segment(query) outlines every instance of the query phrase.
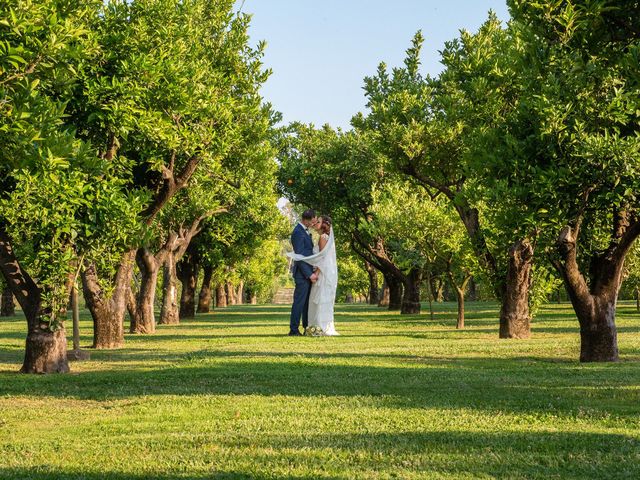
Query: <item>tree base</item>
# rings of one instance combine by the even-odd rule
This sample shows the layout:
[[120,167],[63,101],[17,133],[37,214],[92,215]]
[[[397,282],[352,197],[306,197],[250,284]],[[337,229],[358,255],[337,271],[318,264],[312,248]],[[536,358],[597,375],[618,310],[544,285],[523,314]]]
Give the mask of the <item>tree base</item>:
[[135,326],[130,329],[130,333],[139,335],[154,334],[155,332],[155,326],[147,326],[139,324]]
[[98,350],[110,350],[122,348],[124,346],[124,342],[115,340],[112,341],[108,340],[101,340],[99,341],[95,341],[91,348]]
[[180,324],[180,320],[178,316],[176,315],[171,315],[173,316],[168,316],[165,318],[160,317],[159,324],[168,325],[178,325]]
[[405,315],[410,314],[420,314],[421,310],[421,306],[419,302],[404,302],[401,307],[401,314]]
[[581,331],[581,345],[580,362],[586,363],[591,362],[617,362],[619,358],[617,342],[617,332],[615,326],[611,328],[607,328],[596,330]]
[[20,372],[33,374],[58,373],[69,373],[69,368],[67,354],[67,343],[64,329],[62,328],[54,332],[46,330],[37,330],[29,333],[27,337],[24,362]]
[[530,319],[528,316],[524,318],[502,318],[501,316],[500,323],[499,338],[504,339],[527,339],[531,337],[530,323]]

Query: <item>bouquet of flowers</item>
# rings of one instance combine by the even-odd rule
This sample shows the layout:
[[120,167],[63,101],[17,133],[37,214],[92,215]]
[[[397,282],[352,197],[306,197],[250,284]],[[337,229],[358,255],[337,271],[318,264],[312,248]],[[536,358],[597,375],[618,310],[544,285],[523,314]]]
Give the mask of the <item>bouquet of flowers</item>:
[[311,326],[305,329],[305,335],[308,336],[324,336],[325,334],[323,330],[320,327],[316,326]]

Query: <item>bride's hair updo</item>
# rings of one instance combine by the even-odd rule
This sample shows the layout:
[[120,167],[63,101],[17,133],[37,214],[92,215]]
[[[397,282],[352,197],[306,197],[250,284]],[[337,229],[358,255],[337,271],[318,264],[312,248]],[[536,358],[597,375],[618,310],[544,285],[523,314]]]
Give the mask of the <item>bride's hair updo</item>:
[[322,215],[321,217],[322,223],[321,227],[322,233],[329,234],[331,229],[332,223],[332,218],[327,215]]

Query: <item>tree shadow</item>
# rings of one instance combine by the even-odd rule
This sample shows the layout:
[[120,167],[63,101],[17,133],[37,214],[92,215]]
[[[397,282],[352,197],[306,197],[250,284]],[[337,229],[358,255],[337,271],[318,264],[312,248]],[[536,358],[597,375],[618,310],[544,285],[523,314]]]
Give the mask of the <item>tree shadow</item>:
[[[311,397],[320,396],[371,397],[385,406],[404,408],[470,409],[488,411],[531,412],[573,417],[580,414],[578,408],[597,416],[612,414],[637,417],[637,379],[640,373],[640,365],[631,362],[616,364],[583,366],[573,362],[541,362],[538,358],[508,359],[444,359],[431,357],[399,358],[403,366],[368,366],[367,362],[376,359],[363,354],[337,353],[297,356],[293,353],[259,357],[244,355],[249,352],[239,352],[240,357],[211,351],[202,351],[197,354],[188,354],[163,367],[152,370],[115,368],[109,371],[93,371],[74,375],[50,376],[7,375],[0,385],[0,395],[35,395],[39,397],[74,398],[88,400],[106,400],[155,395],[245,395]],[[340,362],[355,358],[365,365],[348,365]],[[609,401],[615,393],[615,402]]]
[[[104,471],[96,472],[87,472],[84,468],[70,469],[56,469],[48,465],[31,468],[8,467],[0,469],[0,478],[5,479],[46,480],[163,480],[265,480],[318,480],[316,475],[303,476],[289,475],[277,477],[269,473],[257,474],[253,471],[247,472],[228,470],[221,470],[198,474],[172,473],[160,473],[156,472],[144,474],[137,474]],[[332,477],[322,476],[323,479],[332,480],[341,480],[346,477]]]
[[[585,480],[594,478],[623,479],[640,478],[640,466],[636,459],[640,441],[633,436],[610,433],[554,432],[521,431],[512,432],[456,431],[436,431],[427,428],[419,431],[282,435],[266,433],[262,435],[246,437],[226,436],[222,443],[228,449],[243,449],[252,453],[238,453],[234,460],[235,470],[224,469],[192,474],[155,472],[145,475],[105,471],[91,472],[86,469],[71,469],[59,470],[47,465],[31,468],[8,467],[0,468],[0,478],[27,478],[35,480],[70,479],[98,480],[187,479],[256,479],[309,480],[313,478],[337,479],[365,478],[373,463],[380,472],[393,471],[397,477],[423,475],[427,477],[508,478]],[[304,464],[297,452],[302,451],[326,457],[326,450],[332,451],[333,468],[343,467],[348,472],[340,475],[315,474],[295,475],[276,475],[271,468],[281,465],[284,458],[290,466],[313,470],[314,465]],[[357,452],[359,455],[344,456],[343,452]],[[319,467],[323,461],[316,458],[312,460]]]

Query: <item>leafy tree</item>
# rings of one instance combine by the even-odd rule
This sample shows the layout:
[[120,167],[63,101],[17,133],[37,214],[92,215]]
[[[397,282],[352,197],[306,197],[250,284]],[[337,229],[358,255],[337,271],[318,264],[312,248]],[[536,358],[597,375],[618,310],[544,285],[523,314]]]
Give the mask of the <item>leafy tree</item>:
[[[484,178],[476,167],[474,147],[478,137],[489,125],[500,121],[509,105],[513,76],[511,70],[498,70],[495,65],[508,46],[509,38],[494,14],[489,19],[475,35],[463,31],[458,39],[448,42],[441,55],[445,70],[436,78],[424,77],[419,73],[422,35],[419,31],[407,53],[404,66],[389,73],[385,64],[381,64],[376,74],[365,79],[365,91],[370,111],[367,115],[357,114],[351,122],[357,129],[373,134],[379,149],[387,158],[391,167],[424,189],[426,198],[441,194],[450,201],[467,233],[479,264],[493,285],[496,296],[502,300],[500,337],[528,337],[529,331],[528,288],[534,245],[523,236],[504,235],[499,244],[490,245],[486,234],[491,227],[482,211],[485,189]],[[492,206],[500,203],[500,199],[493,197]]]
[[373,209],[381,230],[392,246],[392,254],[400,265],[405,264],[404,268],[410,270],[414,268],[420,271],[420,281],[424,272],[430,277],[435,272],[442,271],[455,293],[458,304],[458,328],[464,328],[464,297],[467,285],[474,273],[478,270],[477,259],[473,253],[470,242],[451,205],[444,196],[437,196],[432,199],[423,197],[411,184],[403,183],[386,185],[386,192],[378,198]]
[[580,323],[581,341],[580,361],[615,361],[618,356],[615,310],[626,255],[640,232],[637,196],[639,176],[637,163],[640,143],[638,132],[639,80],[638,63],[640,20],[637,1],[535,2],[510,1],[510,8],[515,21],[512,27],[515,53],[509,61],[522,81],[516,103],[501,125],[496,125],[488,132],[490,141],[484,163],[490,174],[508,188],[513,199],[528,208],[521,223],[540,230],[540,242],[552,257],[552,263],[562,278]]
[[84,70],[95,52],[93,36],[89,26],[96,11],[96,2],[13,1],[3,4],[0,25],[0,59],[2,104],[0,168],[2,172],[0,207],[0,269],[27,318],[28,330],[23,373],[68,372],[64,321],[70,290],[79,268],[78,257],[108,267],[110,259],[119,254],[137,230],[136,213],[143,205],[144,197],[127,191],[125,185],[131,179],[122,163],[109,163],[98,157],[92,145],[77,138],[77,132],[63,124],[66,104],[72,96],[80,72]]
[[[224,159],[241,137],[243,125],[255,118],[262,108],[258,89],[267,76],[261,65],[262,45],[255,49],[249,48],[247,29],[250,17],[232,14],[233,2],[229,0],[214,3],[204,0],[141,0],[130,2],[112,0],[103,4],[92,26],[96,34],[99,53],[92,66],[84,75],[81,87],[77,88],[69,109],[69,123],[75,125],[82,137],[101,147],[100,157],[115,163],[128,161],[135,178],[128,188],[151,193],[151,199],[140,213],[141,224],[152,227],[159,214],[178,193],[207,177],[213,178],[220,173]],[[149,240],[133,241],[119,263],[118,273],[114,278],[101,272],[97,265],[87,262],[82,276],[85,295],[94,320],[94,347],[111,349],[123,343],[123,321],[133,262],[140,247],[151,246]],[[145,317],[140,330],[149,331],[153,326],[150,310],[142,308]],[[165,244],[173,234],[165,228]]]

